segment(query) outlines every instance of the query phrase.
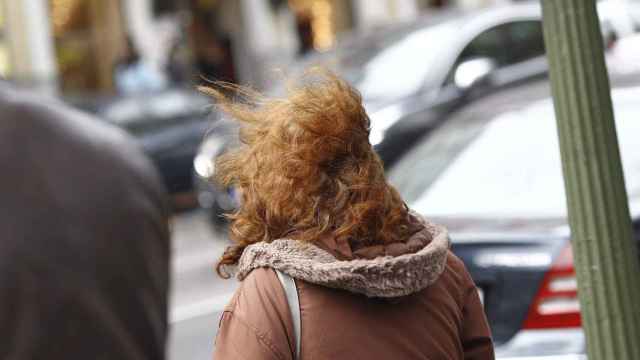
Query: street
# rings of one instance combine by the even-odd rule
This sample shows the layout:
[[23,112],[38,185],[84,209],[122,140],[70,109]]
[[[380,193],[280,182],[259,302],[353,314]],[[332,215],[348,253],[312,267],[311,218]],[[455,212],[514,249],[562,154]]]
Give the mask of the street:
[[228,243],[225,237],[212,232],[209,226],[206,212],[202,210],[194,210],[188,212],[180,213],[175,216],[172,223],[172,288],[170,298],[170,311],[169,315],[171,330],[168,352],[170,360],[183,359],[211,359],[215,333],[217,329],[220,312],[231,297],[236,285],[236,280],[223,280],[216,275],[214,266],[216,261]]

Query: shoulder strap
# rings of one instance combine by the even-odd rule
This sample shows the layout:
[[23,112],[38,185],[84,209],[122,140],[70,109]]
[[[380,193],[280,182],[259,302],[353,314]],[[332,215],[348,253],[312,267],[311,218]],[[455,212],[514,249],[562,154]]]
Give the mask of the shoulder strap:
[[299,360],[300,356],[301,334],[301,325],[299,301],[296,285],[294,279],[278,270],[275,270],[279,280],[280,281],[285,292],[291,315],[292,316],[295,340],[295,360]]

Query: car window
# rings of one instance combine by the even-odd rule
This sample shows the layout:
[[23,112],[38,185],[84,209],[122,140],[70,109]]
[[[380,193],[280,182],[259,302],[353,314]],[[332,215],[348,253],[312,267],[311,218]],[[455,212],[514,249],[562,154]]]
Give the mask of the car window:
[[480,57],[492,59],[498,67],[506,66],[508,62],[507,41],[508,40],[506,30],[507,24],[502,24],[486,30],[477,36],[465,47],[456,60],[445,80],[444,86],[449,86],[453,84],[455,72],[459,64],[465,61]]
[[530,21],[520,21],[507,23],[494,27],[483,32],[470,42],[458,58],[457,64],[466,60],[479,57],[486,57],[494,60],[499,67],[510,65],[544,55],[545,51],[541,21],[532,20]]
[[503,24],[489,29],[483,32],[472,40],[465,48],[460,55],[456,63],[460,63],[473,58],[484,57],[492,59],[497,63],[498,67],[506,65],[508,61],[508,55],[506,31],[510,24]]
[[509,42],[509,49],[506,61],[509,65],[528,60],[545,55],[545,49],[541,21],[532,21],[526,21],[516,22],[509,24],[505,27],[506,35]]
[[472,40],[464,49],[458,57],[453,68],[445,81],[445,85],[450,85],[453,81],[454,72],[458,65],[465,61],[480,57],[492,59],[498,68],[509,66],[544,55],[545,50],[541,22],[534,20],[529,21],[519,21],[502,24],[486,30]]

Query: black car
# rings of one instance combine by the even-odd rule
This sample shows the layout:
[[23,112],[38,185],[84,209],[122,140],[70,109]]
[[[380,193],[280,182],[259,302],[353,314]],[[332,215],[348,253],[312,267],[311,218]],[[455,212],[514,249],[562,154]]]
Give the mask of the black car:
[[[389,173],[389,180],[399,191],[412,209],[449,229],[452,241],[452,250],[463,259],[479,288],[497,347],[497,358],[557,356],[552,359],[580,359],[585,350],[585,339],[582,330],[569,230],[566,217],[566,204],[554,110],[547,82],[541,82],[497,94],[479,101],[452,115],[450,119],[409,151]],[[640,244],[640,141],[640,123],[636,120],[640,109],[640,82],[635,81],[630,84],[621,84],[612,92],[619,139],[636,238]]]
[[95,111],[98,116],[123,128],[137,138],[142,148],[156,166],[169,192],[173,197],[175,206],[180,208],[192,206],[196,203],[192,200],[193,180],[192,164],[201,142],[215,117],[215,113],[211,113],[211,100],[193,90],[176,88],[156,93],[111,99],[95,107]]

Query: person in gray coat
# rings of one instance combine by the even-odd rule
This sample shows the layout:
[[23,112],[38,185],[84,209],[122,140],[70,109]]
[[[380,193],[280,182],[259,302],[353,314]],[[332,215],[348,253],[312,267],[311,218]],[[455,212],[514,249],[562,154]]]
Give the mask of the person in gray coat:
[[151,165],[134,143],[121,131],[55,102],[16,91],[0,83],[0,359],[124,359],[165,359],[169,260],[168,204],[164,188]]

